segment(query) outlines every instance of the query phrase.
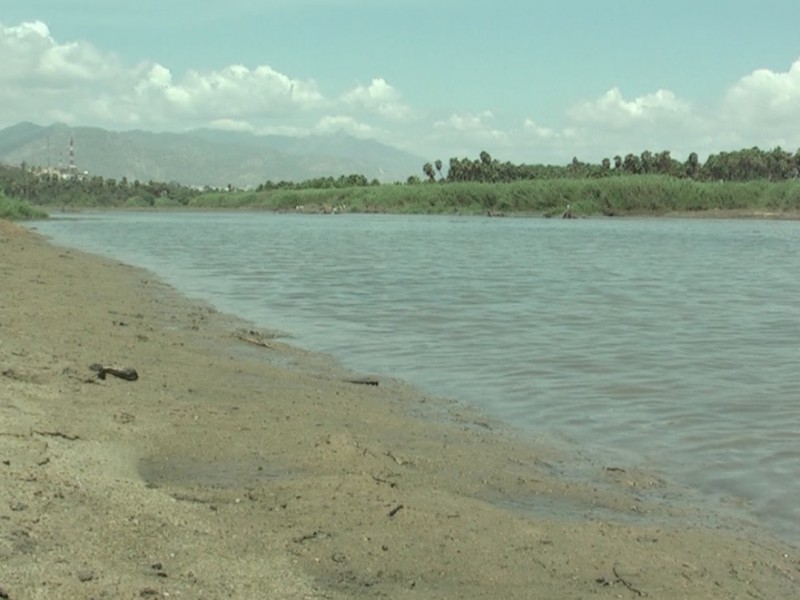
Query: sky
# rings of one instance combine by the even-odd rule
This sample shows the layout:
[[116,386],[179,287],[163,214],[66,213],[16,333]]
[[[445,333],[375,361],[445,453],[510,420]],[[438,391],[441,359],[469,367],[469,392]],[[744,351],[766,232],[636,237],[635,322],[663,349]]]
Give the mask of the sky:
[[574,158],[593,163],[618,155],[669,150],[676,159],[753,147],[796,151],[800,146],[800,3],[796,0],[602,0],[114,0],[27,0],[0,7],[0,129],[26,120],[45,126],[56,122],[115,130],[184,131],[202,127],[270,134],[302,135],[344,132],[397,147],[430,160],[477,156],[485,150],[501,162],[566,164]]

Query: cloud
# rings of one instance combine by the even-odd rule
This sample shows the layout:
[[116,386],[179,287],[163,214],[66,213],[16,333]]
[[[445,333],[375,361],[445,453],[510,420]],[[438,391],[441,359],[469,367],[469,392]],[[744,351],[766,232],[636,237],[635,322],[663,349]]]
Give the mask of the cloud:
[[113,53],[103,54],[86,42],[58,43],[51,35],[48,26],[39,20],[12,27],[0,26],[0,104],[3,108],[2,117],[11,123],[22,120],[74,121],[81,118],[82,113],[91,112],[91,107],[124,77],[119,61]]
[[553,140],[564,135],[551,128],[538,125],[533,119],[527,118],[523,122],[522,129],[525,134],[540,140]]
[[791,65],[787,72],[777,73],[767,69],[758,69],[743,77],[727,91],[724,101],[727,111],[738,118],[743,118],[750,122],[777,121],[784,123],[800,114],[800,58]]
[[146,74],[136,83],[134,90],[140,103],[159,108],[164,116],[206,120],[253,118],[271,118],[298,111],[309,110],[326,106],[327,102],[313,82],[293,79],[265,65],[250,69],[241,65],[232,65],[218,71],[202,72],[191,69],[179,82],[175,82],[171,72],[164,65],[154,64]]
[[720,126],[729,131],[732,137],[748,146],[761,144],[766,146],[787,145],[795,146],[800,145],[800,128],[795,126],[800,109],[800,59],[797,59],[786,72],[776,72],[766,69],[758,69],[740,79],[726,91],[719,114]]
[[511,159],[507,152],[512,149],[511,143],[513,132],[498,123],[495,115],[490,109],[476,112],[462,111],[432,119],[430,123],[408,135],[405,142],[400,142],[402,146],[410,151],[437,158],[464,157],[477,158],[480,152],[485,150],[493,155],[497,154],[499,158]]
[[341,100],[347,106],[358,108],[364,108],[390,119],[402,120],[408,118],[411,114],[410,108],[401,102],[397,91],[382,78],[374,78],[369,86],[358,86],[342,95]]
[[379,76],[339,93],[326,94],[313,79],[293,77],[266,64],[253,65],[233,64],[215,70],[198,68],[177,72],[154,57],[127,65],[118,56],[83,41],[58,41],[42,20],[0,27],[0,127],[27,120],[101,126],[113,129],[132,127],[161,130],[175,130],[202,127],[292,135],[344,132],[361,137],[373,137],[408,150],[438,157],[474,156],[484,149],[501,160],[565,163],[575,156],[592,162],[613,154],[668,149],[677,157],[753,146],[795,148],[800,146],[800,127],[795,126],[800,109],[800,58],[785,71],[759,69],[744,75],[718,94],[717,100],[702,106],[666,88],[627,97],[617,85],[595,98],[578,99],[568,109],[544,119],[536,115],[510,115],[470,106],[467,99],[449,99],[453,105],[436,112],[405,103],[400,89]]
[[246,121],[233,119],[219,119],[209,122],[209,128],[216,129],[227,131],[240,132],[247,132],[251,133],[255,131],[254,127]]
[[359,137],[368,138],[374,137],[381,132],[368,124],[362,123],[349,116],[335,115],[337,116],[325,116],[320,119],[317,124],[313,127],[312,132],[318,134],[329,134],[343,132]]
[[40,21],[22,23],[15,27],[4,27],[0,24],[0,55],[3,59],[0,63],[0,81],[5,85],[24,84],[33,88],[53,89],[66,87],[80,83],[84,84],[110,77],[118,72],[119,66],[116,57],[112,54],[103,55],[90,45],[84,42],[75,42],[60,44],[54,40],[47,25]]
[[105,53],[85,42],[58,43],[45,23],[37,21],[13,27],[0,26],[0,104],[4,109],[4,119],[23,120],[57,119],[76,123],[103,124],[111,127],[129,124],[156,127],[178,123],[191,126],[208,125],[214,123],[237,122],[239,128],[248,127],[247,120],[266,120],[325,108],[331,104],[313,81],[294,79],[266,65],[249,68],[242,65],[232,65],[213,71],[190,70],[178,78],[167,67],[157,62],[146,62],[131,66],[124,66],[113,53]]
[[491,140],[500,141],[506,138],[508,133],[494,126],[495,115],[489,110],[485,110],[479,113],[468,113],[464,112],[452,114],[445,119],[436,121],[433,127],[443,135],[450,136],[455,134],[478,140]]
[[515,137],[515,146],[543,156],[557,157],[560,162],[569,161],[574,155],[585,160],[596,161],[617,153],[640,152],[646,149],[654,150],[671,149],[679,156],[685,149],[687,142],[706,129],[706,125],[689,102],[681,99],[671,91],[662,89],[632,98],[626,98],[618,87],[613,87],[598,98],[578,102],[564,111],[563,120],[558,126],[544,125],[529,117],[523,121],[519,135]]
[[[699,109],[669,90],[662,90],[629,99],[625,98],[619,88],[614,87],[597,99],[577,103],[566,112],[566,126],[553,139],[561,139],[572,129],[576,149],[598,147],[603,144],[612,151],[631,151],[671,149],[674,155],[685,156],[695,150],[701,154],[757,146],[767,149],[779,145],[790,149],[800,145],[800,128],[793,126],[800,111],[800,58],[784,73],[761,68],[745,75],[724,91],[717,104]],[[541,138],[547,128],[528,127],[531,133]]]
[[650,124],[670,123],[686,119],[691,117],[691,105],[677,98],[674,93],[668,90],[661,90],[628,100],[624,98],[619,88],[613,87],[597,100],[578,103],[566,112],[571,121],[579,123],[586,123],[622,129]]
[[21,81],[30,81],[32,77],[38,70],[40,57],[55,45],[47,25],[38,20],[34,22],[27,22],[15,27],[4,27],[0,23],[0,55],[2,59],[0,63],[0,81],[4,86]]

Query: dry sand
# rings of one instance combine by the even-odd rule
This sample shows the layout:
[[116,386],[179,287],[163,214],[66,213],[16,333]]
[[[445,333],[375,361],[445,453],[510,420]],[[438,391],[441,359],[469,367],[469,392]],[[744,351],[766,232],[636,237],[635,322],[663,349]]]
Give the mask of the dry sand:
[[[186,300],[146,272],[108,260],[53,246],[37,235],[0,220],[0,598],[330,598],[800,598],[799,551],[738,524],[669,500],[673,489],[650,475],[585,464],[583,481],[567,475],[574,470],[553,451],[532,444],[456,404],[431,399],[395,381],[381,379],[379,387],[357,384],[328,358],[294,348],[235,319]],[[140,378],[130,382],[108,374],[103,381],[88,367],[94,363],[135,368]]]

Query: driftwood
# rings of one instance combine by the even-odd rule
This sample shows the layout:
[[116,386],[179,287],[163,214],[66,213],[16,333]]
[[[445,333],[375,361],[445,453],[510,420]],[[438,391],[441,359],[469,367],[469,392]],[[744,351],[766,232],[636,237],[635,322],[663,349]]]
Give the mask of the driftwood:
[[248,336],[241,333],[234,334],[238,339],[247,343],[261,347],[268,348],[272,347],[266,342],[259,338]]
[[68,440],[73,441],[80,439],[80,437],[76,435],[67,434],[60,431],[45,431],[33,430],[32,433],[43,436],[56,437]]
[[354,384],[375,386],[379,386],[379,380],[374,378],[368,377],[364,377],[362,378],[345,380],[346,382]]
[[138,378],[138,374],[136,370],[132,368],[111,366],[107,366],[97,363],[90,365],[89,368],[97,373],[97,377],[102,380],[105,380],[107,374],[129,381],[136,381]]

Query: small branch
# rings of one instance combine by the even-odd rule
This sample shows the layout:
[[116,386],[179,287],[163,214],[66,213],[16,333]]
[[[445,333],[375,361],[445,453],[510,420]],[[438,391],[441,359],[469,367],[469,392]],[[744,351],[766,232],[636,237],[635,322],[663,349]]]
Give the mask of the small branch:
[[353,384],[365,385],[374,386],[379,386],[379,380],[374,378],[368,377],[363,378],[344,380],[347,382]]
[[633,586],[633,584],[625,579],[621,576],[619,574],[616,569],[616,565],[611,569],[617,581],[623,584],[627,588],[638,596],[642,596],[644,595],[642,591]]
[[97,363],[96,363],[89,366],[90,370],[97,372],[97,377],[102,380],[105,380],[107,374],[110,374],[116,377],[129,381],[136,381],[138,378],[138,374],[136,370],[132,368],[123,367],[107,366]]
[[68,440],[73,441],[80,439],[80,437],[76,435],[65,434],[65,433],[58,431],[51,432],[47,431],[40,431],[34,430],[33,433],[43,436],[56,437]]
[[272,348],[270,345],[262,340],[240,334],[234,335],[240,340],[250,344],[265,348]]
[[397,483],[383,479],[373,475],[372,477],[376,482],[386,484],[393,488],[397,487]]

